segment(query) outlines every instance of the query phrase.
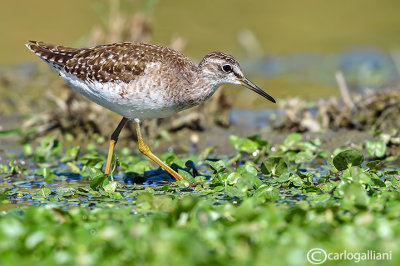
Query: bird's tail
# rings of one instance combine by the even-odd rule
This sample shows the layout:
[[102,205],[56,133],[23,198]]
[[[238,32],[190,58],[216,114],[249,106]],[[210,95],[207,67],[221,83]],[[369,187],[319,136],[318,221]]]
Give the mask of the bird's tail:
[[43,60],[48,63],[57,65],[61,66],[65,66],[68,60],[74,57],[80,50],[74,48],[68,47],[49,44],[44,42],[34,41],[30,41],[26,45],[26,47],[36,54],[39,57]]

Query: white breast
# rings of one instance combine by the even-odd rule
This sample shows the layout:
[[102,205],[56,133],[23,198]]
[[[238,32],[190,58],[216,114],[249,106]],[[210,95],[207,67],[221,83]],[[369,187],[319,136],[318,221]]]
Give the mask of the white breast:
[[[60,68],[52,66],[73,90],[82,94],[86,97],[94,102],[129,119],[134,119],[161,118],[170,116],[181,110],[168,100],[167,90],[169,85],[164,82],[151,80],[144,78],[139,78],[129,83],[125,83],[121,81],[110,82],[86,81],[82,80]],[[145,72],[143,76],[147,76]]]

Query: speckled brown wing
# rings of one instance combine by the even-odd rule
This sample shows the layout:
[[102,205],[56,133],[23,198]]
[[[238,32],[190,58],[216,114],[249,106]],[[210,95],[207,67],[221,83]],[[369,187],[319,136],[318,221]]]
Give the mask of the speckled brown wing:
[[144,73],[147,63],[151,62],[152,60],[143,49],[137,49],[142,45],[131,43],[120,43],[108,45],[98,46],[91,48],[83,48],[67,62],[65,68],[67,72],[72,74],[83,80],[93,80],[101,82],[116,82],[120,81],[128,83]]
[[193,62],[184,55],[166,47],[151,44],[133,43],[118,43],[87,48],[76,49],[68,47],[52,45],[42,42],[36,42],[32,41],[27,46],[45,61],[51,64],[56,68],[62,68],[67,72],[85,81],[114,82],[122,81],[128,83],[144,73],[146,67],[152,62],[168,62],[169,65],[174,64],[178,69],[186,65],[194,66]]
[[79,49],[72,48],[63,46],[49,44],[44,42],[36,41],[29,41],[29,43],[25,45],[32,51],[45,61],[56,65],[60,67],[64,67],[67,61],[79,52]]
[[90,48],[86,48],[76,49],[68,47],[52,45],[42,42],[31,42],[27,46],[45,61],[57,68],[61,68],[67,72],[85,81],[89,80],[103,82],[122,81],[128,83],[143,72],[146,66],[145,62],[152,61],[148,57],[141,44],[127,43],[122,43],[98,46]]

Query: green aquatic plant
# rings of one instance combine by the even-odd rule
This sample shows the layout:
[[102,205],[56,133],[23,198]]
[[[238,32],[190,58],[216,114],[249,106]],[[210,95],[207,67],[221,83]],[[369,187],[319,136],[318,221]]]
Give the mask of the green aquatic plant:
[[[204,182],[204,187],[189,188],[183,183],[171,183],[163,170],[155,169],[153,164],[127,149],[118,152],[114,165],[113,181],[108,181],[101,171],[104,160],[103,152],[90,147],[84,151],[78,146],[65,145],[59,140],[47,138],[37,144],[25,144],[22,159],[12,154],[9,162],[0,165],[0,256],[2,265],[23,264],[27,262],[48,265],[62,265],[157,264],[182,264],[187,265],[216,264],[308,265],[307,254],[310,249],[318,247],[330,252],[365,252],[370,249],[379,252],[391,252],[393,260],[382,263],[398,264],[400,258],[398,221],[400,217],[400,168],[394,164],[396,156],[378,157],[370,151],[372,145],[349,143],[334,151],[321,148],[325,142],[318,139],[304,140],[303,134],[291,134],[281,143],[271,144],[259,137],[244,138],[234,136],[229,138],[236,153],[229,155],[213,155],[210,148],[198,153],[179,156],[171,151],[160,156],[182,175]],[[355,262],[342,260],[343,265]]]

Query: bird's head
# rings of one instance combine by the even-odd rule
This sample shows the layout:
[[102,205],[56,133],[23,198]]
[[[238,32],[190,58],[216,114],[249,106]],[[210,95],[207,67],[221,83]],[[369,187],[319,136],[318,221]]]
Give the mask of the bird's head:
[[240,66],[239,62],[231,55],[220,52],[213,52],[206,55],[202,60],[199,65],[199,69],[202,73],[202,75],[213,83],[217,86],[225,84],[235,84],[242,85],[257,93],[270,101],[275,103],[274,98],[269,95],[245,77]]

